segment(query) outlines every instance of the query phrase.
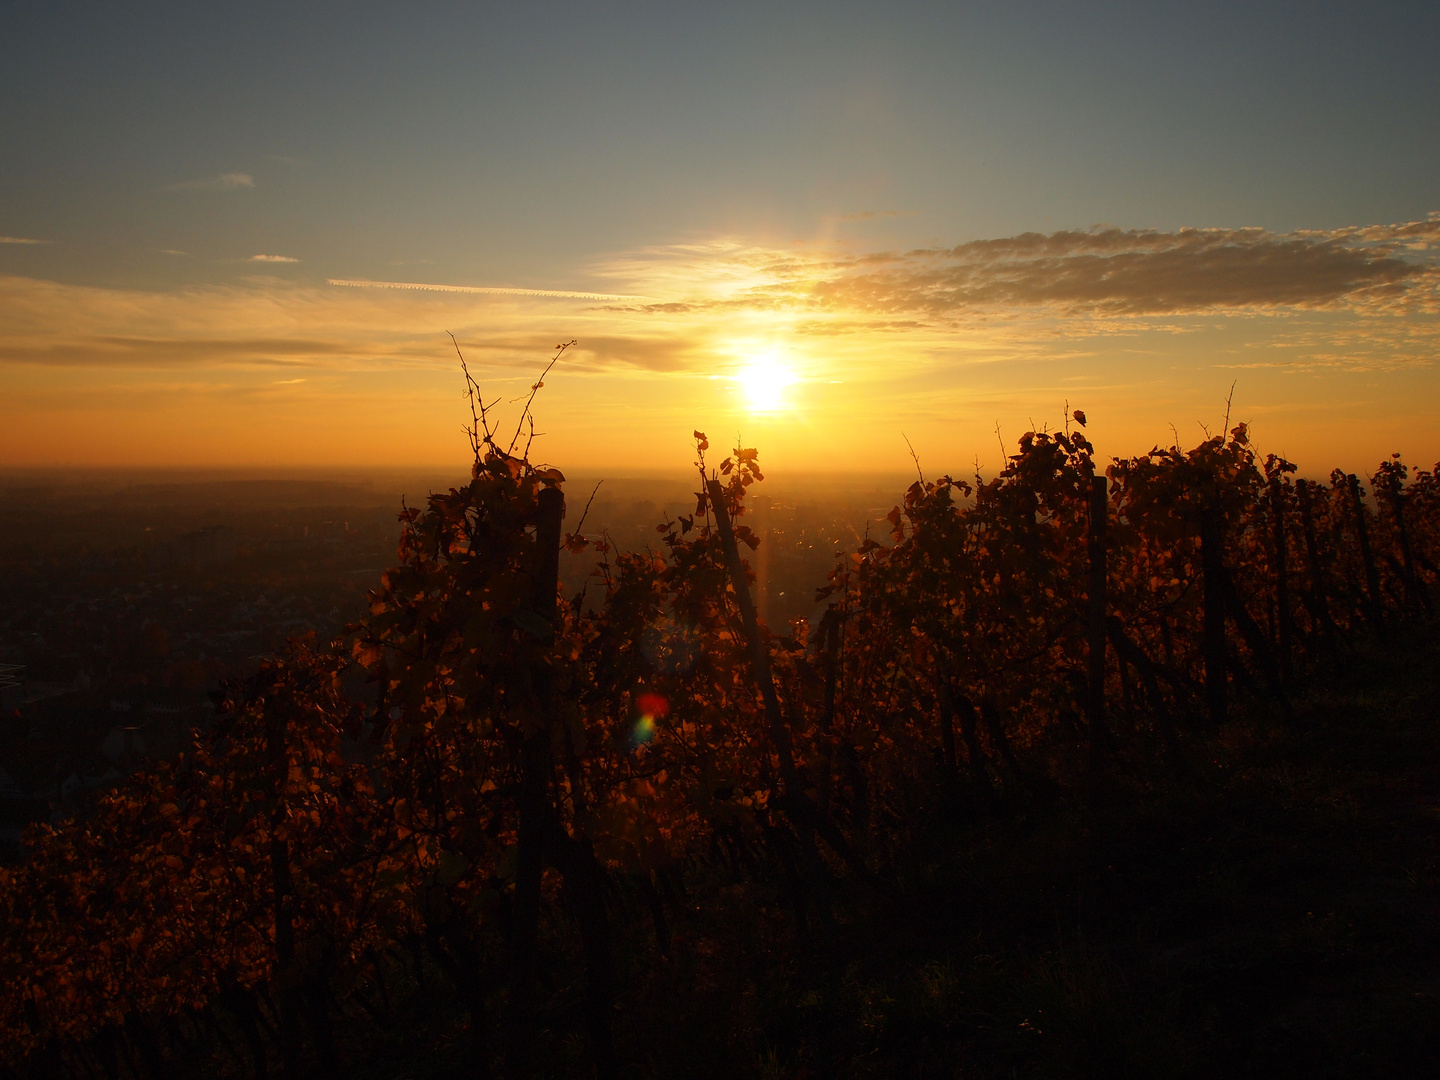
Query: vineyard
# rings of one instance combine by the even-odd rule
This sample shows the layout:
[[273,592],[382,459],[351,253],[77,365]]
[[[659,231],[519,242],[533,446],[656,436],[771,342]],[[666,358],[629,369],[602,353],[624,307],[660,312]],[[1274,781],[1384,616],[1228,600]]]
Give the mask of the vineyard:
[[[83,820],[31,829],[23,862],[0,877],[0,1042],[8,1075],[43,1077],[233,1075],[677,1076],[972,1075],[1136,1075],[1204,1073],[1203,1019],[1165,1004],[1166,975],[1144,985],[1115,974],[1125,947],[1086,943],[1054,897],[1078,850],[1110,843],[1095,870],[1140,877],[1175,857],[1162,837],[1231,789],[1235,761],[1286,771],[1285,748],[1314,730],[1329,681],[1427,641],[1440,569],[1440,475],[1387,459],[1372,476],[1301,480],[1293,463],[1252,450],[1244,423],[1195,445],[1098,462],[1078,411],[1058,430],[1026,433],[997,478],[918,477],[889,516],[890,533],[844,554],[819,590],[827,609],[816,625],[765,626],[751,598],[746,493],[763,479],[756,450],[738,447],[720,461],[698,431],[694,513],[658,523],[654,548],[629,552],[584,531],[584,510],[559,471],[531,461],[524,434],[507,442],[482,404],[475,413],[472,480],[402,512],[403,539],[365,618],[338,641],[297,640],[223,695],[218,721],[177,758],[129,779]],[[1004,929],[1037,904],[1053,908],[1051,943]],[[598,567],[581,595],[560,594],[561,561],[585,559]],[[1125,850],[1139,820],[1152,823],[1148,853]],[[346,695],[347,675],[360,670],[370,692]]]

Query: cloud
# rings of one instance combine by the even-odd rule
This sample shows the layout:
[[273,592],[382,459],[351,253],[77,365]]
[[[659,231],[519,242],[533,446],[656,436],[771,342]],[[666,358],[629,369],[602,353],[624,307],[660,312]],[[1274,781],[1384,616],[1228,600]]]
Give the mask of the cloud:
[[1440,276],[1435,256],[1440,242],[1440,220],[1395,226],[1285,234],[1256,229],[1127,230],[1109,227],[977,241],[950,248],[909,252],[878,268],[840,268],[815,284],[806,298],[817,306],[883,312],[926,312],[938,315],[976,310],[1043,307],[1063,312],[1127,316],[1175,315],[1217,311],[1294,309],[1305,310],[1375,307],[1405,300],[1433,301]]
[[7,236],[0,236],[0,244],[25,245],[48,245],[51,241],[41,239]]
[[613,260],[596,270],[664,299],[624,310],[660,315],[729,310],[845,313],[849,315],[910,315],[943,321],[968,316],[996,317],[1028,312],[1114,318],[1292,310],[1440,310],[1440,216],[1427,221],[1280,234],[1257,228],[1226,229],[1137,230],[1105,227],[973,241],[952,247],[849,256],[718,243],[647,250]]
[[651,372],[679,372],[689,370],[705,360],[703,351],[696,348],[695,342],[674,336],[646,337],[635,335],[613,335],[594,334],[587,336],[577,347],[581,363],[589,370],[606,370],[621,365]]
[[[595,325],[595,333],[585,333],[576,346],[565,353],[566,370],[600,374],[626,372],[677,373],[692,370],[709,359],[691,335],[663,333],[624,334],[625,327],[612,325],[608,334],[602,325]],[[541,356],[554,345],[553,338],[529,334],[459,336],[458,345],[470,364],[490,365],[493,361],[502,364],[511,358]]]
[[942,304],[947,288],[958,301],[1055,304],[1126,314],[1161,314],[1252,308],[1324,309],[1359,306],[1415,294],[1436,284],[1435,261],[1405,257],[1419,240],[1425,248],[1440,240],[1440,221],[1366,230],[1340,230],[1330,233],[1273,234],[1262,230],[1199,229],[1167,233],[1104,229],[1039,238],[1021,237],[1007,243],[961,247],[950,254],[951,263],[921,273],[913,284],[937,288]]
[[255,188],[255,181],[251,175],[237,172],[229,172],[210,177],[180,182],[168,186],[167,190],[175,191],[196,190],[226,192]]
[[[446,330],[454,331],[469,358],[502,380],[544,358],[557,340],[580,339],[565,365],[579,376],[695,375],[726,371],[756,355],[784,351],[795,365],[857,384],[992,363],[1145,354],[1163,339],[1192,352],[1180,339],[1224,341],[1208,363],[1317,362],[1326,356],[1351,357],[1356,366],[1429,363],[1440,335],[1440,216],[1428,221],[1281,234],[1259,229],[1140,230],[1110,227],[1012,236],[920,250],[847,253],[807,243],[780,248],[723,240],[644,248],[584,269],[595,291],[333,278],[318,286],[270,278],[165,292],[88,288],[16,277],[0,279],[0,364],[71,369],[87,365],[162,371],[185,367],[279,372],[443,369],[454,361]],[[1232,344],[1242,338],[1263,343],[1267,356],[1239,355]],[[292,256],[256,255],[247,263],[295,263]]]
[[204,336],[196,334],[177,334],[173,336],[96,335],[69,340],[14,342],[4,347],[3,360],[13,363],[31,363],[57,367],[94,365],[152,368],[219,365],[258,368],[274,367],[319,366],[338,359],[361,361],[378,351],[359,344],[294,336],[269,338]]
[[[874,449],[873,431],[906,430],[924,457],[993,455],[996,420],[1013,436],[1050,402],[1081,404],[1118,450],[1168,437],[1165,420],[1214,419],[1236,374],[1245,408],[1291,409],[1305,424],[1271,423],[1264,437],[1298,456],[1388,452],[1396,432],[1408,432],[1404,452],[1434,446],[1429,419],[1440,406],[1440,305],[1437,301],[1440,216],[1427,221],[1281,233],[1258,229],[1094,229],[1025,234],[915,250],[847,251],[835,244],[758,245],[723,238],[623,252],[597,265],[572,267],[554,289],[334,279],[330,284],[294,280],[242,258],[241,280],[164,290],[93,287],[16,276],[0,277],[0,363],[9,393],[0,397],[0,458],[35,462],[82,443],[101,461],[116,446],[160,462],[182,451],[196,460],[418,459],[453,454],[464,411],[457,395],[452,330],[489,399],[510,411],[561,340],[579,339],[547,383],[543,411],[553,460],[646,466],[684,459],[690,430],[736,430],[797,467],[877,469],[889,458]],[[776,355],[796,374],[793,415],[762,421],[748,414],[731,376],[738,366]]]
[[16,276],[0,277],[0,367],[18,365],[59,370],[92,367],[120,370],[315,368],[352,371],[450,369],[455,355],[445,329],[453,330],[472,359],[495,371],[525,370],[549,357],[555,342],[572,336],[595,340],[575,353],[577,371],[674,369],[669,347],[648,343],[669,336],[669,328],[640,327],[634,342],[625,342],[630,330],[603,313],[585,313],[585,302],[547,296],[319,287],[270,278],[227,286],[211,285],[172,290],[145,290],[82,286]]
[[611,301],[638,300],[645,298],[600,293],[533,289],[499,286],[474,286],[442,284],[376,281],[353,279],[328,279],[328,284],[342,287],[386,289],[529,297],[562,299],[606,300]]

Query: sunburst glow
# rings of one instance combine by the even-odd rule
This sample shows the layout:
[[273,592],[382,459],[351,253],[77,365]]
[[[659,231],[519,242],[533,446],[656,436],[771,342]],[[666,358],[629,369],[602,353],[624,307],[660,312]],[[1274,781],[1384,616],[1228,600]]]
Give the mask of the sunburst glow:
[[739,371],[738,380],[750,409],[755,412],[765,413],[777,411],[785,405],[786,389],[796,382],[795,374],[781,361],[774,357],[758,357]]

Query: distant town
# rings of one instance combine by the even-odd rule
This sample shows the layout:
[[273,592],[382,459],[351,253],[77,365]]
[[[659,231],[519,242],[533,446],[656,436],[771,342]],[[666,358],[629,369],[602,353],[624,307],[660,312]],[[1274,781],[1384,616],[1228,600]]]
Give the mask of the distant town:
[[[25,825],[82,814],[94,798],[150,759],[173,756],[213,720],[215,699],[225,681],[243,676],[288,637],[310,633],[327,640],[365,614],[368,593],[396,558],[401,503],[421,504],[426,493],[463,481],[462,477],[389,475],[352,481],[302,480],[90,477],[58,473],[0,478],[0,778],[0,859],[15,859]],[[750,560],[761,614],[776,631],[818,612],[814,594],[840,555],[855,550],[867,531],[882,538],[889,528],[883,520],[905,485],[900,479],[841,489],[832,482],[761,486],[753,492],[745,521],[763,541]],[[578,479],[567,484],[567,527],[594,539],[605,535],[621,550],[663,549],[656,526],[695,510],[694,482],[684,479]],[[569,596],[602,587],[594,574],[596,555],[566,556],[561,581]],[[357,697],[372,693],[357,674],[348,690]]]

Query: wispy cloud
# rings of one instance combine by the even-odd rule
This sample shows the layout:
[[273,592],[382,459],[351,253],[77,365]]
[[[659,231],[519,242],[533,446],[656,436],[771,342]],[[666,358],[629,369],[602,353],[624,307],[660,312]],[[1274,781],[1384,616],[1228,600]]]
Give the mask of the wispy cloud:
[[[875,355],[905,353],[907,369],[1055,355],[1102,334],[1110,349],[1142,353],[1160,339],[1202,338],[1222,325],[1298,355],[1370,356],[1365,365],[1433,356],[1440,333],[1440,218],[1398,225],[1280,234],[1254,229],[1130,230],[1103,228],[975,241],[947,248],[851,255],[817,248],[769,248],[721,240],[638,250],[588,268],[590,278],[616,287],[592,291],[334,278],[319,288],[270,279],[170,293],[80,288],[15,277],[0,288],[0,362],[61,365],[293,365],[448,364],[447,328],[484,364],[501,367],[542,353],[564,336],[581,339],[569,362],[588,372],[698,373],[728,370],[756,352],[780,347],[856,378]],[[293,255],[258,254],[248,264],[296,264]],[[1214,363],[1254,363],[1249,356],[1215,356]]]
[[1440,220],[1377,228],[1279,234],[1260,229],[1186,229],[1170,232],[1099,227],[1081,232],[1036,233],[906,253],[879,267],[844,268],[814,287],[812,301],[852,309],[945,313],[969,309],[1042,306],[1065,310],[1121,315],[1177,314],[1248,309],[1324,309],[1368,306],[1408,298],[1432,299],[1440,276]]
[[[441,450],[455,404],[453,331],[476,377],[504,400],[531,381],[557,341],[579,339],[547,391],[546,424],[577,458],[654,462],[677,431],[735,429],[814,467],[876,467],[857,432],[900,428],[968,462],[970,451],[993,452],[995,419],[1017,433],[1046,402],[1074,401],[1127,427],[1117,451],[1168,436],[1165,421],[1188,422],[1219,401],[1239,372],[1243,401],[1305,419],[1270,428],[1291,452],[1310,444],[1324,458],[1337,438],[1375,450],[1403,428],[1432,455],[1429,418],[1440,406],[1440,222],[1428,221],[1285,234],[1255,229],[1133,230],[1107,227],[974,241],[947,247],[865,253],[811,244],[764,246],[723,239],[634,250],[573,272],[594,290],[335,279],[326,284],[284,281],[281,275],[164,291],[88,287],[15,276],[0,279],[0,367],[24,396],[0,399],[0,454],[32,453],[2,418],[74,413],[76,388],[106,386],[114,429],[144,433],[134,418],[165,408],[175,431],[187,431],[202,394],[260,453],[301,415],[363,417],[377,454],[412,453],[417,435]],[[795,412],[760,432],[732,383],[735,369],[777,357],[795,373]],[[56,441],[50,429],[32,423],[26,438]]]
[[556,290],[545,290],[500,286],[474,286],[447,284],[396,282],[328,278],[328,285],[345,287],[405,290],[469,294],[608,301],[643,300],[644,297],[613,294]]
[[196,190],[201,191],[231,192],[255,188],[255,181],[251,175],[238,172],[228,172],[209,177],[184,181],[169,185],[167,190],[176,191]]
[[0,236],[0,244],[25,245],[47,245],[52,241],[41,239],[10,236]]
[[1107,227],[974,241],[952,247],[850,256],[763,249],[732,244],[654,249],[615,259],[599,270],[604,275],[628,280],[648,293],[671,294],[658,304],[635,310],[669,314],[719,309],[904,314],[936,319],[1042,309],[1055,314],[1119,317],[1278,310],[1379,309],[1405,305],[1431,311],[1440,309],[1440,217],[1397,225],[1283,233],[1254,228],[1232,229],[1131,230]]

